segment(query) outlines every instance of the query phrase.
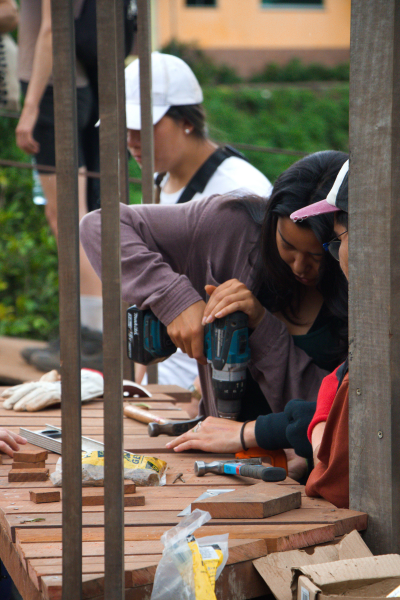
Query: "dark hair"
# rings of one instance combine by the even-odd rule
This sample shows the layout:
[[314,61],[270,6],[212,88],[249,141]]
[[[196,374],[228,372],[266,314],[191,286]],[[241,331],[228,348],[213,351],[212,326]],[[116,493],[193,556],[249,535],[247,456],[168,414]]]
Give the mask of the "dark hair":
[[171,106],[165,114],[177,122],[186,121],[193,126],[192,134],[196,137],[203,139],[207,138],[206,116],[202,103],[193,105]]
[[[256,271],[255,289],[264,290],[269,302],[268,309],[272,312],[281,312],[289,322],[295,322],[296,317],[304,290],[304,286],[294,278],[291,268],[281,259],[276,242],[277,224],[279,217],[288,217],[297,210],[326,198],[342,165],[348,158],[345,153],[334,151],[322,151],[308,156],[295,163],[279,176],[275,183],[270,197],[267,201],[255,196],[240,197],[232,198],[232,202],[235,207],[246,211],[256,223],[260,225],[261,232],[259,240],[254,242],[261,250],[257,255],[255,267]],[[326,251],[321,266],[321,278],[318,284],[318,288],[323,297],[325,304],[332,314],[340,319],[344,325],[340,334],[345,348],[347,341],[348,288],[347,281],[338,262]],[[321,244],[329,241],[333,238],[334,213],[328,213],[296,223],[300,227],[312,230]]]
[[335,213],[335,222],[340,225],[347,228],[348,226],[348,213],[344,211],[340,211]]

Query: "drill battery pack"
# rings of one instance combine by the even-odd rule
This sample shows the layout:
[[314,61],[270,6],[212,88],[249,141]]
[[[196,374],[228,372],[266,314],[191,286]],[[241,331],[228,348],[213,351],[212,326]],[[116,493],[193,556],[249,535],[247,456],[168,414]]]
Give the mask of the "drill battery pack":
[[144,365],[148,365],[163,361],[174,353],[177,349],[168,334],[166,326],[158,319],[150,309],[144,310],[140,310],[135,306],[131,306],[127,311],[127,349],[128,357],[135,362]]

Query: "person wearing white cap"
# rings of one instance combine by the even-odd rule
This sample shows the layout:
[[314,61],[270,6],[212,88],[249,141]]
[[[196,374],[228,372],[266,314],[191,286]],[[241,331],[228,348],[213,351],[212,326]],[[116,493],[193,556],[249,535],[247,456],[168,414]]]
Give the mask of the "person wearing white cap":
[[[268,197],[273,187],[268,179],[245,159],[241,154],[230,147],[219,148],[207,135],[205,113],[202,105],[203,95],[201,88],[193,72],[185,62],[176,56],[152,52],[152,92],[156,181],[156,200],[162,204],[175,204],[208,197],[214,194],[223,194],[241,188],[261,196]],[[125,69],[127,135],[128,149],[140,166],[142,159],[139,64],[137,59]],[[191,389],[195,397],[199,395],[197,378],[197,362],[179,351],[158,366],[158,381],[163,384],[178,384]],[[144,369],[138,367],[138,379],[142,378]]]

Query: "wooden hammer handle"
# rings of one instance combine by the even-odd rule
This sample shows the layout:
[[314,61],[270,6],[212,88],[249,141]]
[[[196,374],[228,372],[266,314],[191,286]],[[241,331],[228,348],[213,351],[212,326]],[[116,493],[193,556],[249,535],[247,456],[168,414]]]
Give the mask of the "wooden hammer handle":
[[132,419],[145,423],[157,422],[158,423],[163,424],[167,423],[167,420],[156,415],[146,410],[136,407],[131,404],[127,404],[123,409],[124,415]]

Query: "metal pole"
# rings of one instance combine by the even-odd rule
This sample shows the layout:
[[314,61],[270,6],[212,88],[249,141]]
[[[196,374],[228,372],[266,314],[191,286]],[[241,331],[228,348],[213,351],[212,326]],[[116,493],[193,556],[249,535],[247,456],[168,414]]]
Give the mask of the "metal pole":
[[122,600],[124,596],[124,528],[123,483],[123,420],[121,306],[121,276],[119,202],[126,203],[128,195],[125,102],[123,1],[118,0],[97,0],[98,67],[99,71],[100,142],[102,228],[103,331],[104,385],[104,414],[105,470],[105,588],[104,597],[108,600]]
[[63,496],[62,509],[63,552],[62,559],[63,586],[62,600],[82,599],[82,566],[81,429],[80,348],[80,325],[79,244],[77,122],[73,4],[72,0],[52,1],[54,103],[57,180],[58,239],[59,262],[60,324],[60,345],[62,388],[62,429],[67,435],[63,435],[62,454],[62,492]]
[[[154,202],[154,150],[153,129],[152,106],[152,83],[151,60],[151,3],[147,0],[138,0],[137,4],[138,10],[138,52],[140,64],[140,70],[141,124],[142,175],[142,202],[145,204]],[[157,383],[158,379],[158,372],[157,365],[152,365],[147,368],[148,383]]]

